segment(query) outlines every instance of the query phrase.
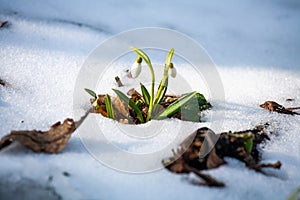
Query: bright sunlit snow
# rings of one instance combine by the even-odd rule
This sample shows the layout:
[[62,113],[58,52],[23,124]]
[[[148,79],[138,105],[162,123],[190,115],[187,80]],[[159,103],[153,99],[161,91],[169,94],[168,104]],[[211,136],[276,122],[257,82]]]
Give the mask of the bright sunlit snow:
[[[270,141],[263,147],[262,162],[274,162],[278,160],[283,164],[280,170],[270,170],[270,177],[246,168],[243,163],[227,158],[228,164],[206,172],[225,183],[226,187],[222,189],[202,187],[191,185],[187,180],[194,175],[177,175],[163,169],[151,173],[133,174],[116,171],[95,160],[82,144],[79,135],[75,132],[63,152],[57,155],[35,154],[16,143],[0,152],[0,199],[14,198],[37,199],[196,199],[202,198],[207,199],[284,199],[296,188],[300,186],[300,136],[300,116],[291,116],[267,112],[258,105],[270,99],[287,107],[300,106],[300,24],[300,3],[296,0],[236,1],[238,0],[200,2],[195,0],[184,3],[177,1],[138,1],[134,2],[82,0],[70,1],[0,0],[0,22],[8,20],[10,26],[0,29],[0,79],[7,83],[7,87],[0,87],[0,137],[6,135],[12,130],[22,130],[31,129],[46,130],[54,123],[73,116],[73,92],[76,79],[81,66],[92,50],[103,41],[114,34],[134,28],[151,27],[162,27],[177,30],[193,38],[205,48],[215,63],[223,83],[225,94],[225,102],[215,102],[212,113],[225,112],[225,118],[208,119],[207,124],[223,120],[222,131],[247,129],[259,124],[270,123],[270,129],[274,132]],[[105,134],[118,146],[132,152],[139,152],[143,150],[150,152],[161,147],[152,141],[136,142],[116,135],[118,129],[109,128],[117,124],[108,119],[100,117],[102,125],[107,128]],[[167,142],[173,136],[167,127],[165,135],[160,139],[161,144]],[[182,76],[191,76],[181,64],[177,71]],[[166,126],[177,126],[181,123],[177,120],[167,120]],[[287,102],[288,97],[296,101]],[[89,95],[85,98],[89,104]],[[113,152],[102,152],[108,155]]]

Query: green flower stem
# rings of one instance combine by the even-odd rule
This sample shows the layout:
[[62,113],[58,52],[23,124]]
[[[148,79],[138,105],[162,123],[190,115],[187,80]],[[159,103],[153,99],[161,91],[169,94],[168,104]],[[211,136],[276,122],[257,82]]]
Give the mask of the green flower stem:
[[148,64],[150,71],[152,80],[151,89],[150,102],[149,106],[148,113],[146,120],[147,122],[151,119],[151,115],[153,107],[153,100],[154,94],[154,90],[155,76],[153,68],[151,64],[152,63]]
[[140,56],[146,63],[150,70],[151,77],[152,81],[151,88],[151,92],[149,106],[148,112],[146,120],[147,123],[151,118],[151,117],[153,106],[154,89],[155,77],[154,71],[150,60],[146,53],[145,54],[142,50],[135,47],[131,47],[131,51],[132,50]]

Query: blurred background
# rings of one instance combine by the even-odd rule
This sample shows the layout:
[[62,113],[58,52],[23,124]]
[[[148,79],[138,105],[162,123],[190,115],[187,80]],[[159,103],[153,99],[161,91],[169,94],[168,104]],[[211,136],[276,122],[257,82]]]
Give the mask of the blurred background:
[[[296,0],[288,0],[284,1],[276,0],[258,0],[248,1],[230,0],[225,2],[216,0],[206,1],[191,0],[187,1],[124,1],[120,0],[110,1],[82,0],[48,0],[44,1],[32,0],[0,0],[0,19],[10,18],[14,19],[21,18],[31,21],[39,20],[39,23],[50,23],[54,26],[80,27],[93,33],[102,35],[106,37],[129,29],[147,27],[162,27],[176,30],[188,35],[199,42],[209,52],[216,64],[226,66],[242,65],[293,68],[299,67],[300,59],[299,55],[300,49],[300,2]],[[90,37],[86,40],[92,40],[96,46],[102,39]],[[86,46],[90,41],[85,42],[78,38],[79,46]],[[67,38],[59,45],[65,45]],[[72,48],[76,40],[68,47]],[[62,33],[61,37],[66,35]]]

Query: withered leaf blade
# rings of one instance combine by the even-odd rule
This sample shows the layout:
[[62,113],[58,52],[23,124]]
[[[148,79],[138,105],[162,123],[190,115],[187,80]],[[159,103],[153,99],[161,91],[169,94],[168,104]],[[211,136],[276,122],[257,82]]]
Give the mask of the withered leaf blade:
[[56,123],[51,126],[50,130],[44,132],[35,130],[27,131],[11,131],[10,134],[3,137],[0,142],[0,150],[15,141],[19,142],[28,148],[35,152],[54,153],[59,153],[65,148],[68,141],[72,134],[75,130],[75,123],[73,119],[67,118],[63,123],[59,122]]
[[206,166],[207,164],[207,169],[211,169],[216,168],[226,163],[225,161],[216,154],[215,147],[210,153],[207,159]]
[[122,119],[126,118],[125,119],[129,118],[129,111],[127,107],[126,108],[124,104],[119,97],[115,97],[117,98],[114,98],[113,103],[113,107],[115,110],[115,118],[118,119]]
[[293,110],[300,109],[299,107],[293,108],[285,108],[285,107],[281,105],[276,102],[272,101],[266,101],[266,102],[260,105],[260,107],[270,111],[272,112],[276,112],[284,114],[293,115],[300,115],[300,113],[298,113],[291,110]]

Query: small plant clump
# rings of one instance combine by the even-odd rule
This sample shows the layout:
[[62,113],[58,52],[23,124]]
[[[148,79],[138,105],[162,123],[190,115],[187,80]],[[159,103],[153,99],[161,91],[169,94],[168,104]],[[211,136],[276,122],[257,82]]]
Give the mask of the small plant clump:
[[[107,94],[98,95],[92,90],[85,88],[85,91],[92,96],[91,101],[94,113],[99,113],[106,117],[116,120],[123,123],[138,124],[145,123],[151,120],[151,119],[160,120],[167,118],[176,118],[188,121],[200,122],[200,112],[208,109],[212,107],[203,95],[195,91],[180,95],[167,95],[168,83],[169,76],[175,79],[177,72],[175,66],[171,61],[174,54],[174,49],[172,48],[167,55],[164,67],[163,76],[156,93],[154,93],[155,73],[148,55],[143,51],[135,47],[130,47],[137,55],[136,61],[135,61],[130,70],[130,78],[137,78],[141,72],[142,68],[142,62],[144,61],[147,65],[150,71],[151,79],[152,79],[150,91],[141,83],[140,86],[141,94],[135,88],[128,91],[127,95],[116,89],[111,89],[116,93],[117,97],[112,97]],[[114,77],[119,87],[123,85],[121,82],[119,77]]]

